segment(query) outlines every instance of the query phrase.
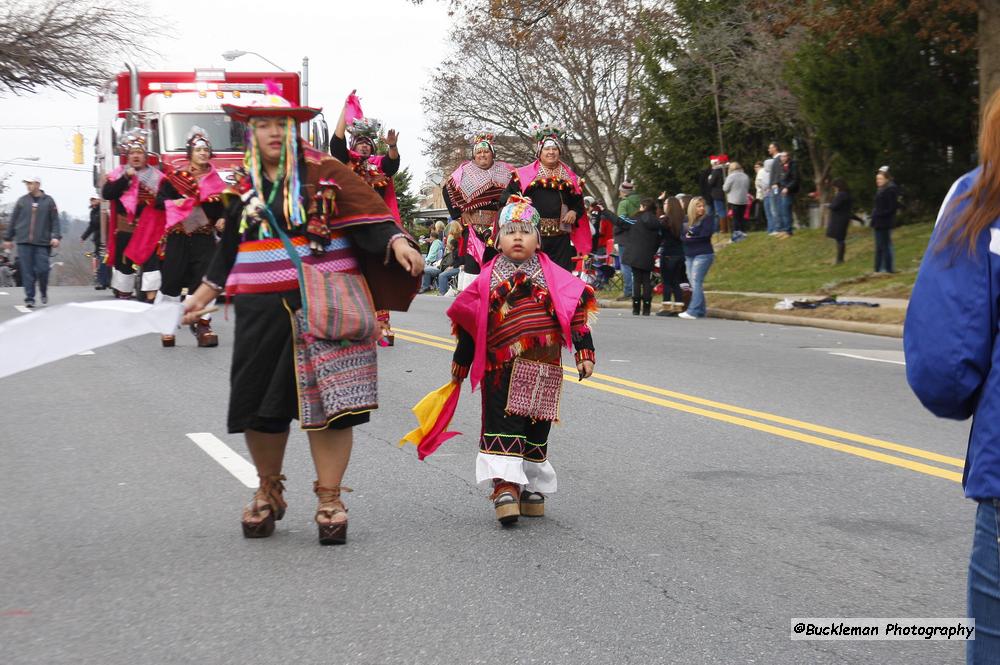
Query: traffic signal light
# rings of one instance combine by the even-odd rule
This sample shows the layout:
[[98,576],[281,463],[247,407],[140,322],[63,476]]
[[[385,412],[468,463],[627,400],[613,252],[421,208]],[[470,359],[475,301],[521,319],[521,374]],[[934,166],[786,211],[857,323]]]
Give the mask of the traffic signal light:
[[78,129],[73,135],[72,141],[73,147],[73,164],[84,164],[83,149],[83,135]]

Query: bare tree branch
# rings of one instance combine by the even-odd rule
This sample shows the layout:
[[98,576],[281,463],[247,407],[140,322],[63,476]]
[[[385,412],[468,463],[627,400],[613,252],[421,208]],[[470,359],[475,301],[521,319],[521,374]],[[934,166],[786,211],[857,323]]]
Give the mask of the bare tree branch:
[[459,127],[467,134],[485,125],[500,130],[504,159],[524,162],[534,158],[534,142],[526,130],[533,122],[562,121],[571,134],[565,159],[588,180],[593,191],[611,202],[625,176],[626,161],[638,132],[638,97],[635,85],[641,64],[632,42],[642,36],[643,26],[663,15],[662,3],[638,0],[544,1],[534,3],[494,0],[456,0],[452,5],[457,19],[450,36],[455,52],[438,69],[422,101],[431,123],[425,151],[443,171],[452,167],[468,151],[461,137],[454,134]]
[[71,93],[100,85],[119,67],[122,60],[151,54],[150,49],[143,44],[143,36],[150,33],[152,20],[141,4],[126,5],[102,3],[98,0],[47,0],[40,6],[20,0],[5,3],[0,12],[0,93],[27,93],[46,86]]

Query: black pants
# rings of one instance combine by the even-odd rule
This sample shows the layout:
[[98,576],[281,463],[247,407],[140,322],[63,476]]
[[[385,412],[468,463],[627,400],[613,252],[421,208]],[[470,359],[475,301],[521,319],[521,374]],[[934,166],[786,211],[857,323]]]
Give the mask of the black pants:
[[730,204],[730,209],[732,213],[733,225],[732,230],[735,232],[744,232],[745,221],[744,219],[746,212],[746,204],[742,204],[738,205]]
[[633,291],[632,295],[633,299],[639,299],[643,301],[651,301],[652,297],[651,270],[646,270],[632,267],[633,277]]
[[508,366],[486,373],[481,389],[482,399],[482,432],[480,440],[480,453],[518,457],[532,462],[541,463],[547,460],[547,443],[552,424],[550,421],[534,421],[523,416],[506,414],[505,410],[509,388],[512,366]]
[[[125,250],[132,238],[133,232],[116,231],[116,241],[115,252],[116,254],[114,267],[123,274],[130,275],[135,273],[135,268],[132,260],[125,256]],[[154,251],[151,255],[141,267],[144,272],[148,272],[160,270],[160,263],[158,254]]]
[[663,301],[668,302],[672,294],[674,301],[679,303],[683,302],[683,290],[680,285],[687,281],[685,262],[685,256],[669,256],[661,258],[660,270],[663,287]]
[[572,257],[576,255],[570,239],[569,233],[561,235],[542,237],[542,243],[541,248],[553,262],[570,272],[574,269]]
[[184,233],[172,233],[167,236],[164,258],[161,263],[162,283],[160,291],[167,296],[179,296],[183,288],[187,288],[190,295],[201,283],[201,279],[206,273],[215,250],[215,242],[214,235],[201,233],[188,236]]
[[893,261],[894,257],[893,247],[891,241],[891,228],[873,228],[875,239],[875,271],[894,272],[894,268]]

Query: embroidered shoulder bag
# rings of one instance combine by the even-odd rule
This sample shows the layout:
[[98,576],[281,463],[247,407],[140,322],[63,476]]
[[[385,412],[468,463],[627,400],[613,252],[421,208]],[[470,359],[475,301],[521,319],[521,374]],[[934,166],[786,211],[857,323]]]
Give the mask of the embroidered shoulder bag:
[[379,332],[372,295],[363,275],[339,272],[324,272],[303,262],[287,234],[275,220],[269,209],[265,209],[289,256],[298,273],[302,302],[302,310],[308,333],[317,338],[334,341],[368,342],[376,339]]

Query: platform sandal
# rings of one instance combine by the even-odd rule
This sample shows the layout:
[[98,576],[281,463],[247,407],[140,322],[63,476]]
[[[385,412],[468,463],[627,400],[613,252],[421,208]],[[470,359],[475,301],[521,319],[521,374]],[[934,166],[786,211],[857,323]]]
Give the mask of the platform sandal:
[[243,512],[242,523],[243,534],[245,538],[263,538],[271,536],[274,531],[276,521],[283,518],[286,510],[287,504],[283,497],[285,475],[259,476],[260,480],[259,487],[250,503],[246,507]]
[[341,486],[334,488],[323,487],[315,480],[314,485],[314,492],[320,501],[315,517],[318,528],[318,540],[321,545],[336,545],[346,543],[348,521],[347,516],[347,509],[340,498],[341,492],[352,492],[350,488]]
[[212,330],[210,320],[202,318],[195,323],[191,325],[191,330],[197,340],[198,347],[205,348],[209,348],[218,346],[218,338],[216,333]]
[[504,526],[512,525],[517,522],[520,512],[519,500],[520,490],[516,484],[508,482],[503,481],[499,482],[495,482],[494,489],[491,499],[493,503],[497,520]]
[[162,347],[166,348],[170,348],[175,346],[176,341],[176,337],[173,335],[167,335],[163,334],[165,335],[161,335],[161,341]]
[[544,508],[545,496],[538,492],[533,492],[525,490],[520,494],[520,514],[529,517],[544,517]]

